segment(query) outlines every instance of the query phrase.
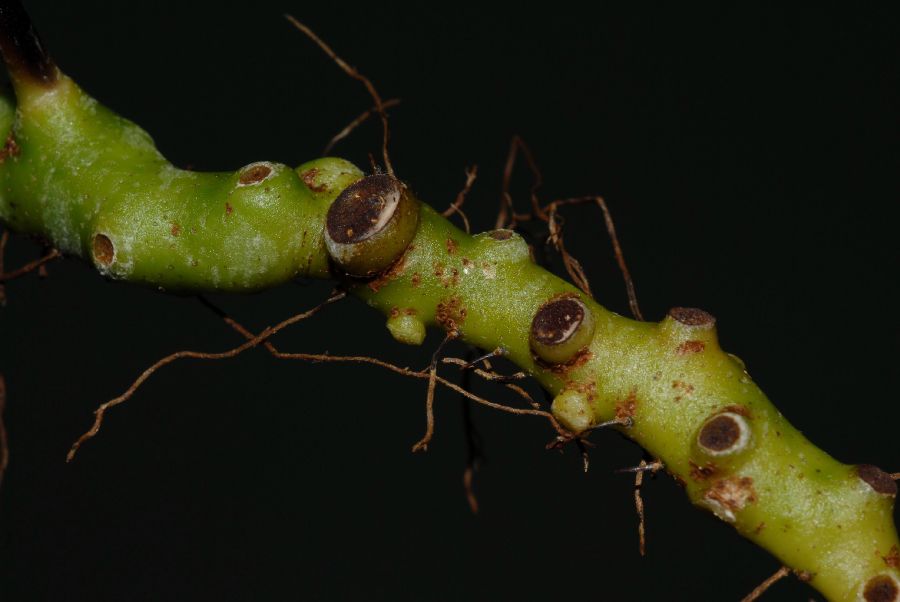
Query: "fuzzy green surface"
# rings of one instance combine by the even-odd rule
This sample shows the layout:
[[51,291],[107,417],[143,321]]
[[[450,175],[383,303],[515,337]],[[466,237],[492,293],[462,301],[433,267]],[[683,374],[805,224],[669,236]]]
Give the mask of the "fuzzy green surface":
[[[659,323],[636,322],[606,310],[569,283],[533,264],[526,243],[517,234],[505,239],[486,233],[470,237],[423,203],[415,236],[408,250],[388,272],[373,280],[347,282],[354,294],[385,315],[391,332],[401,343],[421,344],[427,325],[458,331],[464,340],[487,350],[503,346],[510,358],[565,402],[554,406],[563,422],[577,427],[630,415],[634,425],[622,431],[665,462],[667,470],[683,483],[692,502],[711,511],[796,570],[808,573],[811,584],[833,601],[859,600],[866,580],[883,573],[898,579],[893,553],[899,544],[893,522],[893,498],[876,492],[848,467],[819,450],[781,416],[735,358],[719,348],[714,326],[692,326],[668,317]],[[97,266],[110,277],[176,290],[250,290],[271,286],[298,275],[331,276],[323,236],[327,207],[342,189],[360,177],[361,171],[339,159],[320,159],[293,169],[273,163],[265,180],[241,185],[242,172],[201,174],[175,168],[161,157],[144,131],[98,105],[66,77],[52,90],[24,94],[14,122],[11,102],[0,100],[0,128],[11,131],[18,150],[0,163],[0,218],[14,229],[42,237],[62,251],[92,260],[92,240],[97,233],[109,237],[116,251],[112,264]],[[572,365],[550,368],[535,361],[528,343],[533,315],[544,302],[560,294],[579,295],[595,318],[593,339]],[[746,449],[727,457],[710,456],[697,445],[698,431],[709,417],[726,410],[744,416],[751,432]]]

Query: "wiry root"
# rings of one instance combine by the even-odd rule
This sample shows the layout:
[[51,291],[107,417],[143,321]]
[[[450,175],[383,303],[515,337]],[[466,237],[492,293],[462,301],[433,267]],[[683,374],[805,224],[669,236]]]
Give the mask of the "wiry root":
[[[336,144],[347,137],[358,127],[370,118],[373,114],[378,112],[378,107],[376,106],[367,110],[359,115],[330,140],[324,148],[322,152],[322,156],[328,156]],[[382,106],[385,110],[399,105],[401,101],[397,98],[393,98],[385,101]]]
[[442,216],[448,217],[455,213],[459,214],[464,224],[464,227],[467,234],[471,233],[470,223],[467,216],[461,208],[477,177],[478,169],[477,164],[465,170],[466,180],[463,189],[458,193],[456,198],[452,204],[442,213]]
[[530,150],[521,137],[517,135],[512,137],[504,169],[500,206],[495,224],[495,229],[508,228],[514,230],[519,221],[529,221],[533,215],[528,213],[522,214],[516,213],[510,190],[511,180],[517,157],[520,152],[525,158],[533,177],[530,193],[532,207],[535,212],[539,212],[540,206],[537,195],[537,191],[542,184],[542,175],[536,163]]
[[[474,489],[474,477],[484,459],[483,442],[472,416],[472,402],[466,398],[461,406],[466,438],[467,455],[465,468],[463,472],[463,485],[466,499],[472,513],[477,515],[480,507]],[[462,377],[462,387],[467,391],[471,392],[471,372],[465,371]]]
[[[536,218],[547,223],[549,230],[548,242],[560,253],[567,272],[574,283],[588,295],[593,297],[588,278],[580,262],[566,250],[563,237],[563,221],[559,213],[560,207],[593,203],[597,205],[603,213],[606,230],[610,238],[617,263],[623,275],[630,309],[636,319],[643,321],[643,317],[638,304],[633,281],[624,258],[624,254],[618,239],[612,215],[602,196],[589,196],[555,200],[545,205],[541,204],[537,191],[542,183],[542,175],[529,148],[519,136],[513,136],[504,170],[501,200],[495,227],[515,228],[519,221],[527,221]],[[515,212],[514,205],[509,189],[516,158],[520,151],[525,158],[534,178],[530,191],[531,213],[520,214]]]
[[634,497],[635,507],[638,518],[639,554],[644,557],[646,553],[646,537],[644,504],[641,492],[644,480],[644,475],[648,473],[655,474],[664,467],[663,463],[658,459],[648,463],[647,461],[642,459],[638,466],[618,470],[617,473],[634,473]]
[[336,54],[332,48],[320,38],[307,26],[288,13],[284,16],[292,25],[303,33],[314,42],[350,77],[362,83],[375,103],[375,108],[381,120],[383,129],[382,152],[384,164],[388,174],[394,176],[394,171],[388,154],[389,129],[385,103],[370,80]]
[[547,206],[544,213],[550,228],[550,240],[559,251],[563,258],[566,269],[577,285],[587,294],[591,294],[588,280],[580,263],[565,250],[562,234],[562,223],[558,215],[558,209],[563,206],[595,203],[602,211],[607,232],[612,244],[617,263],[623,275],[630,309],[636,319],[643,321],[643,317],[638,304],[633,281],[624,258],[624,254],[618,239],[611,213],[603,197],[598,195],[553,201]]
[[791,570],[787,566],[783,566],[772,575],[765,580],[751,592],[740,601],[743,602],[753,602],[759,598],[774,584],[790,574]]
[[7,273],[4,268],[4,260],[6,247],[9,239],[9,232],[4,230],[0,238],[0,306],[5,306],[6,300],[5,282],[21,277],[37,270],[42,277],[46,277],[45,264],[61,256],[58,250],[54,249],[50,249],[40,258]]
[[0,486],[2,484],[6,469],[8,468],[9,456],[7,433],[5,427],[4,416],[6,401],[6,384],[3,374],[0,374]]
[[[430,367],[417,371],[369,356],[339,356],[324,354],[281,352],[267,338],[261,341],[262,346],[274,357],[279,359],[305,361],[313,363],[321,363],[328,362],[366,364],[380,367],[405,377],[432,380]],[[571,435],[556,419],[550,412],[534,408],[516,408],[485,399],[436,374],[433,377],[436,385],[441,385],[461,395],[465,398],[484,406],[510,414],[539,416],[546,419],[560,436],[567,436]],[[223,319],[230,327],[250,341],[258,339],[262,335],[255,335],[228,314],[201,297],[201,301]]]
[[145,370],[131,385],[123,394],[100,405],[95,411],[95,419],[90,429],[80,436],[71,447],[67,455],[67,462],[71,462],[79,449],[86,441],[96,436],[102,425],[105,414],[108,410],[130,399],[143,383],[159,369],[178,360],[187,358],[211,360],[219,360],[232,358],[267,341],[271,336],[293,324],[315,315],[320,310],[327,305],[345,297],[346,293],[340,292],[331,296],[325,301],[312,309],[287,319],[272,327],[266,328],[259,334],[250,338],[243,344],[223,352],[211,353],[192,351],[182,351],[171,354],[161,359]]

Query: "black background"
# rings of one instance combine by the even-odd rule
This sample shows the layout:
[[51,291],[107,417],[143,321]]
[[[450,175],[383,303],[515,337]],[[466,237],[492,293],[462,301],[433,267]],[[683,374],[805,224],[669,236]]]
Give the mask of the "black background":
[[[477,230],[492,227],[507,144],[516,132],[529,142],[545,174],[544,199],[602,192],[613,210],[644,312],[655,321],[672,305],[701,306],[718,316],[722,346],[742,357],[756,380],[796,426],[837,458],[900,470],[897,438],[898,248],[892,210],[898,200],[898,19],[888,9],[859,12],[667,8],[627,13],[559,5],[487,13],[477,6],[402,7],[259,0],[251,3],[33,2],[27,6],[60,66],[102,102],[144,126],[176,164],[227,170],[261,158],[296,164],[318,155],[326,140],[371,103],[362,90],[280,16],[292,11],[375,81],[384,96],[404,99],[392,116],[393,164],[423,198],[441,208],[457,194],[466,165],[478,163],[481,175],[466,206]],[[62,462],[69,444],[89,423],[94,405],[118,394],[152,361],[176,349],[222,350],[239,339],[195,300],[104,281],[80,262],[53,263],[46,281],[31,277],[8,285],[9,305],[0,311],[0,369],[7,377],[11,464],[0,494],[0,599],[5,600],[737,600],[778,567],[777,561],[689,503],[670,478],[656,478],[645,487],[650,554],[639,558],[629,478],[611,472],[641,459],[636,446],[609,433],[596,435],[591,472],[582,475],[578,456],[544,451],[551,433],[543,421],[474,410],[488,454],[476,481],[482,512],[470,514],[461,485],[465,448],[459,398],[442,391],[437,400],[438,430],[429,454],[409,453],[423,429],[424,385],[366,367],[284,364],[257,352],[216,364],[185,361],[158,372],[130,402],[111,413],[104,430],[70,466]],[[351,299],[278,337],[283,349],[371,354],[420,368],[439,337],[432,332],[424,349],[402,348],[389,337],[378,315]],[[566,240],[587,268],[599,301],[626,314],[625,293],[598,215],[588,208],[570,214]],[[249,326],[257,329],[310,306],[328,294],[325,284],[215,299]],[[372,122],[336,150],[362,166],[380,142]],[[790,579],[773,588],[766,600],[822,599],[806,586]],[[7,260],[12,265],[32,259],[40,249],[15,237]],[[529,178],[522,170],[513,190],[524,207]],[[479,385],[479,392],[506,400],[500,390]]]

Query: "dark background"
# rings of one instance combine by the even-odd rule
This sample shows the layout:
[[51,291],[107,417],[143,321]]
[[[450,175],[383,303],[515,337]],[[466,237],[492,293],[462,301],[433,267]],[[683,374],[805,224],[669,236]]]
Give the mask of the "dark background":
[[[481,175],[466,205],[477,231],[493,225],[507,144],[516,132],[529,142],[545,174],[544,198],[603,193],[614,212],[645,315],[657,321],[673,305],[701,306],[718,316],[722,346],[744,358],[752,375],[788,418],[836,458],[900,470],[897,437],[898,247],[892,210],[898,201],[898,19],[889,10],[801,12],[674,8],[627,13],[559,5],[491,14],[470,6],[404,8],[265,0],[227,4],[27,1],[46,43],[64,70],[101,101],[147,128],[175,163],[202,169],[232,169],[261,158],[296,164],[318,155],[325,141],[370,104],[365,92],[280,17],[287,10],[303,20],[375,81],[384,96],[404,99],[392,116],[394,166],[424,199],[441,208],[457,194],[466,165],[478,163]],[[7,377],[11,464],[0,494],[0,599],[12,600],[738,600],[779,566],[774,559],[689,503],[671,479],[660,477],[646,485],[649,555],[639,558],[629,478],[611,472],[640,460],[640,449],[613,434],[600,432],[587,476],[573,451],[561,455],[543,450],[552,434],[543,421],[474,410],[488,458],[477,478],[481,515],[470,514],[460,482],[466,454],[459,397],[439,392],[437,433],[428,455],[409,453],[423,429],[424,385],[366,367],[284,364],[257,352],[216,364],[185,361],[162,370],[127,404],[111,413],[104,430],[69,466],[62,460],[71,441],[88,426],[95,405],[120,393],[143,368],[174,349],[225,350],[240,340],[195,300],[104,281],[83,264],[68,261],[51,265],[49,279],[28,278],[8,285],[9,304],[0,311],[0,369]],[[283,349],[373,354],[415,368],[426,363],[438,333],[421,349],[402,348],[390,339],[380,317],[351,299],[278,337]],[[587,268],[598,299],[613,310],[627,312],[624,290],[596,212],[570,213],[567,241]],[[257,330],[318,302],[329,288],[315,284],[215,300]],[[380,143],[374,122],[336,150],[362,166]],[[766,601],[822,599],[793,578],[775,586]],[[8,266],[32,259],[41,251],[24,238],[12,240]],[[524,207],[529,178],[523,169],[513,191]],[[485,395],[507,400],[499,389],[477,386]]]

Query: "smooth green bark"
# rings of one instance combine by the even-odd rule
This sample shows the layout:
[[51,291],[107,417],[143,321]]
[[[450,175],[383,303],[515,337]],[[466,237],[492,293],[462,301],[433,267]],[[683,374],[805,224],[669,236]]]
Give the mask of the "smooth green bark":
[[[900,560],[890,488],[871,477],[860,479],[857,467],[841,464],[813,445],[781,416],[744,370],[742,363],[719,347],[714,324],[703,313],[675,311],[659,323],[636,322],[606,310],[569,283],[535,265],[520,236],[466,235],[428,206],[421,205],[416,235],[403,257],[385,273],[369,281],[344,280],[352,292],[385,316],[390,332],[402,343],[421,344],[427,325],[456,331],[466,341],[487,350],[503,346],[509,357],[558,398],[552,409],[561,422],[576,432],[618,416],[634,420],[623,432],[665,463],[667,469],[684,487],[692,502],[711,511],[797,571],[809,576],[812,585],[834,601],[861,600],[867,581],[881,574],[897,581]],[[233,173],[197,173],[175,168],[157,152],[148,134],[98,104],[64,76],[53,87],[19,84],[17,112],[9,99],[0,100],[0,129],[11,133],[0,169],[0,219],[16,230],[40,237],[69,255],[84,257],[108,277],[180,291],[247,291],[273,286],[297,276],[333,278],[324,242],[325,215],[332,200],[363,173],[346,161],[325,157],[293,169],[279,164],[257,163]],[[565,294],[581,297],[595,320],[592,340],[569,365],[549,367],[536,360],[528,343],[533,315],[547,300]],[[698,434],[710,420],[724,413],[744,429],[737,452],[718,451],[702,446]]]

